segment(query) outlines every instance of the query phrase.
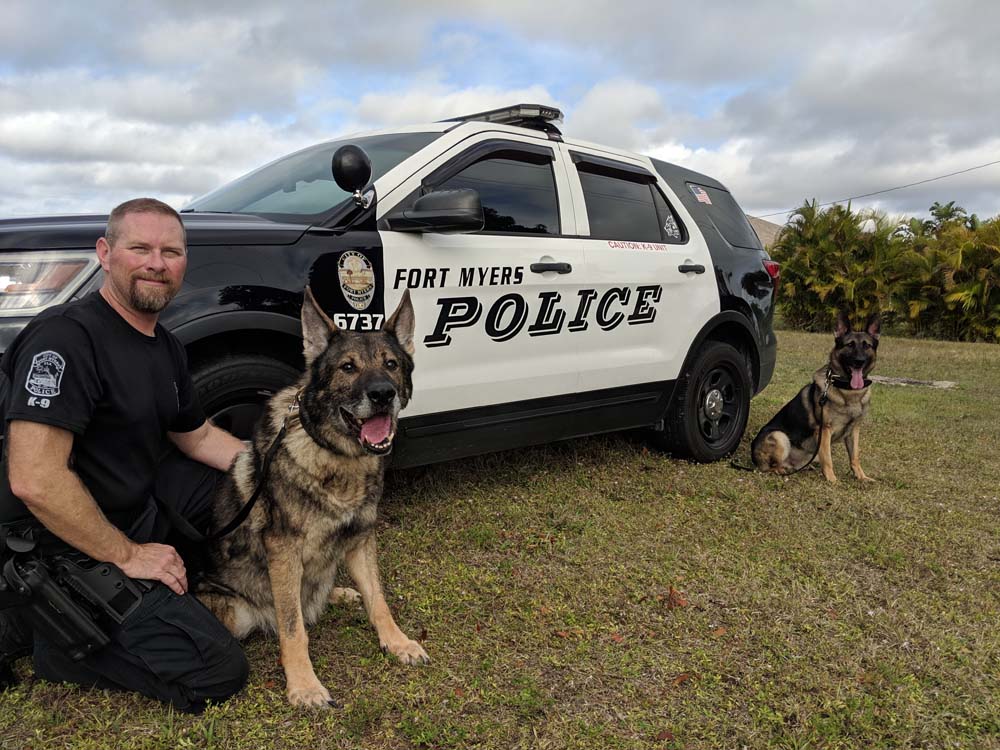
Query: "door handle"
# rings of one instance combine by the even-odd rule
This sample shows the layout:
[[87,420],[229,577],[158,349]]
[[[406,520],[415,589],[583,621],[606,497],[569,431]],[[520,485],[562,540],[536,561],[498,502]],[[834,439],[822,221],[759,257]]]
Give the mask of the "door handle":
[[572,268],[571,264],[564,262],[553,262],[549,263],[534,263],[529,266],[532,273],[541,273],[553,271],[560,274],[566,274],[571,272]]
[[705,266],[700,264],[683,264],[678,266],[678,270],[683,273],[693,272],[697,274],[701,274],[705,272]]

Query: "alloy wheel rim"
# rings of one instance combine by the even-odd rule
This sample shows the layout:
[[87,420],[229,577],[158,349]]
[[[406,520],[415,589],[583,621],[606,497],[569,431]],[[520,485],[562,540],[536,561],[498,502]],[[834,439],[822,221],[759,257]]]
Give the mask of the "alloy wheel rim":
[[723,445],[730,441],[741,421],[743,408],[741,384],[729,367],[719,366],[710,370],[701,381],[698,402],[698,425],[701,435],[710,446],[714,447]]

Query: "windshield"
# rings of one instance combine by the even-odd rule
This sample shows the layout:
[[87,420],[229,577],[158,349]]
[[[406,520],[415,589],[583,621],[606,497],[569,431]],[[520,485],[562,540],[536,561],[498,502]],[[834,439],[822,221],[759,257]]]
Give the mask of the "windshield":
[[286,214],[298,216],[314,216],[325,213],[351,196],[334,182],[331,168],[332,156],[339,147],[350,143],[362,147],[372,162],[372,182],[442,134],[433,133],[405,133],[362,137],[319,144],[281,158],[192,201],[184,210],[189,211],[259,214]]

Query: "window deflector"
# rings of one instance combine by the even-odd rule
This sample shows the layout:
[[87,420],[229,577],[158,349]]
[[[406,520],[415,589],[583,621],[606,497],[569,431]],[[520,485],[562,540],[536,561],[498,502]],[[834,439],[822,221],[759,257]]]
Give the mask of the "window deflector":
[[656,177],[641,167],[623,162],[570,150],[570,158],[579,171],[592,173],[638,183],[656,183]]
[[[544,161],[553,162],[555,157],[552,149],[540,145],[497,139],[490,139],[474,144],[463,152],[424,177],[421,182],[421,192],[428,192],[470,166],[488,158],[497,158],[498,153],[509,152],[513,160],[539,164]],[[531,155],[537,158],[532,160]]]

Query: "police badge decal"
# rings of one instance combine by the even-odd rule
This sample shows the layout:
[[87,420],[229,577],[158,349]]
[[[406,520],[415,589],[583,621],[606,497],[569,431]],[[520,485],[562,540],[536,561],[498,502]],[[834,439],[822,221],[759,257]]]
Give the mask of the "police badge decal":
[[364,255],[356,251],[351,250],[343,253],[338,260],[337,265],[341,291],[349,304],[356,310],[361,311],[367,309],[374,297],[375,285],[375,277],[371,261]]
[[51,397],[59,395],[61,382],[65,369],[65,361],[61,355],[54,351],[43,351],[33,357],[25,386],[28,393],[38,397]]

